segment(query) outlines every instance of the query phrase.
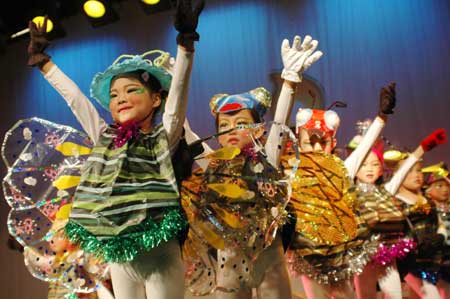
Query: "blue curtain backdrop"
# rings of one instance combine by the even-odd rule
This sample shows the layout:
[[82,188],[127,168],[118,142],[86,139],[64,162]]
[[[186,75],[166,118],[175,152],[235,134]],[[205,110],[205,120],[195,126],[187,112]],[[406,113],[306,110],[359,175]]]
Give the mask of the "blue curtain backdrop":
[[[281,70],[280,45],[284,38],[291,40],[295,34],[309,34],[319,40],[319,48],[325,55],[306,73],[320,82],[325,91],[325,106],[336,100],[345,100],[349,108],[337,110],[341,116],[341,128],[338,134],[338,145],[344,146],[355,133],[354,125],[357,120],[375,117],[377,108],[379,88],[396,80],[398,101],[395,115],[390,118],[384,134],[395,145],[413,148],[434,129],[442,127],[449,129],[450,96],[450,2],[446,0],[319,0],[313,1],[267,0],[242,1],[226,0],[209,0],[202,15],[198,30],[201,37],[197,45],[189,99],[188,117],[194,130],[202,136],[214,132],[213,120],[208,109],[209,98],[218,92],[238,93],[262,86],[275,90],[270,74]],[[147,16],[141,9],[138,1],[120,1],[119,22],[93,29],[82,14],[62,21],[68,36],[53,41],[48,51],[55,63],[88,94],[91,80],[96,72],[104,70],[121,53],[138,54],[157,47],[175,54],[176,47],[172,11]],[[28,42],[27,38],[8,46],[6,53],[0,55],[1,78],[0,83],[0,137],[19,119],[36,116],[81,129],[65,102],[46,82],[37,70],[26,66],[26,47]],[[0,284],[5,298],[34,298],[37,290],[45,294],[44,288],[26,273],[20,255],[8,251],[5,246],[6,228],[5,224],[0,227],[0,264],[9,269],[0,273]],[[447,160],[450,146],[446,145],[430,153],[425,160],[426,164]],[[2,199],[1,204],[1,218],[4,223],[8,209]],[[108,112],[102,110],[102,116],[109,120]],[[5,170],[2,164],[0,174],[4,177]],[[32,287],[21,287],[31,282]]]

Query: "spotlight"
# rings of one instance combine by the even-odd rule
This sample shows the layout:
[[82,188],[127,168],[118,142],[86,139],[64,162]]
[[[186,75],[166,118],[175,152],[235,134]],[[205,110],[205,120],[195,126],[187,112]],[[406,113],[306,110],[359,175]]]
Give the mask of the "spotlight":
[[84,3],[83,8],[84,12],[88,15],[87,16],[94,18],[100,18],[104,16],[106,11],[106,9],[103,3],[99,1],[93,0],[89,0]]
[[142,8],[146,14],[151,14],[169,10],[176,7],[176,0],[141,0],[140,3]]
[[[43,16],[37,16],[33,18],[32,21],[39,27],[43,26],[44,21],[45,17]],[[47,25],[46,32],[48,33],[52,31],[53,29],[53,23],[51,19],[47,18]]]
[[[64,37],[67,34],[58,20],[52,17],[47,17],[47,26],[46,30],[48,39],[51,40]],[[10,35],[10,40],[13,40],[18,38],[28,33],[30,29],[26,28]],[[35,24],[39,26],[43,26],[44,19],[45,17],[44,16],[39,14],[33,17],[32,20]]]
[[99,27],[113,22],[118,20],[120,18],[116,12],[113,7],[112,1],[102,0],[89,0],[84,2],[83,6],[83,10],[86,17],[93,27]]
[[144,4],[153,5],[157,4],[161,1],[159,0],[142,0],[142,2],[146,3]]

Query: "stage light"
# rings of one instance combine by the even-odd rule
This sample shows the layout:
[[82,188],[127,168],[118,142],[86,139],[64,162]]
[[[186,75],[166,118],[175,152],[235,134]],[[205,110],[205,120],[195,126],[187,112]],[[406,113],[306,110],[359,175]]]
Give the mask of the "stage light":
[[87,16],[94,18],[100,18],[104,16],[106,11],[105,5],[101,2],[96,0],[89,0],[84,3],[83,8]]
[[164,1],[156,0],[141,0],[140,3],[142,8],[146,14],[152,14],[172,9],[176,7],[176,0],[162,0]]
[[[49,17],[47,17],[47,26],[46,30],[48,39],[51,40],[64,37],[66,35],[65,31],[62,27],[62,26],[58,20],[53,20]],[[10,40],[13,40],[18,38],[28,33],[29,33],[29,28],[26,28],[22,30],[15,33],[10,36]],[[43,26],[44,19],[45,17],[41,15],[39,15],[32,18],[32,22],[39,26]]]
[[119,19],[118,15],[115,11],[113,5],[115,1],[99,0],[89,0],[84,2],[83,8],[84,14],[93,27],[97,27],[105,25],[113,22]]
[[143,3],[150,5],[154,5],[159,3],[161,1],[159,0],[142,0]]
[[[42,27],[44,22],[45,17],[43,16],[37,16],[32,19],[32,20],[38,27]],[[48,33],[52,31],[54,26],[52,20],[48,18],[47,19],[47,25],[46,32]]]

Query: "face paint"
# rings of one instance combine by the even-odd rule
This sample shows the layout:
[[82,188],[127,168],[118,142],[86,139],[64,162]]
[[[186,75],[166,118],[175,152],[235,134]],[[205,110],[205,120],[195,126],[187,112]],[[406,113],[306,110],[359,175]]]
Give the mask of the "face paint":
[[137,94],[143,94],[147,91],[146,90],[145,88],[139,88],[135,90],[134,93]]
[[133,122],[141,122],[145,120],[146,121],[140,124],[141,129],[148,129],[151,125],[151,120],[154,112],[159,106],[161,102],[161,99],[158,93],[150,93],[137,79],[129,78],[120,78],[115,80],[111,86],[110,95],[111,98],[110,103],[110,110],[113,118],[117,123],[122,124]]

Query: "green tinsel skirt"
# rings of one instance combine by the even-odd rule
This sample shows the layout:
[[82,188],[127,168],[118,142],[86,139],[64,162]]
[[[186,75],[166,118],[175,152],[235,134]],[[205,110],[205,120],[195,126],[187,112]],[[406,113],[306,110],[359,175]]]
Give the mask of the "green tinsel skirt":
[[65,227],[65,232],[70,241],[79,245],[85,251],[92,254],[106,262],[119,263],[128,262],[132,260],[141,253],[149,250],[158,246],[161,242],[165,242],[175,237],[178,237],[183,230],[187,227],[187,222],[182,211],[178,208],[169,208],[165,209],[161,220],[156,221],[150,216],[138,225],[131,227],[119,235],[99,238],[86,230],[82,226],[70,220]]

